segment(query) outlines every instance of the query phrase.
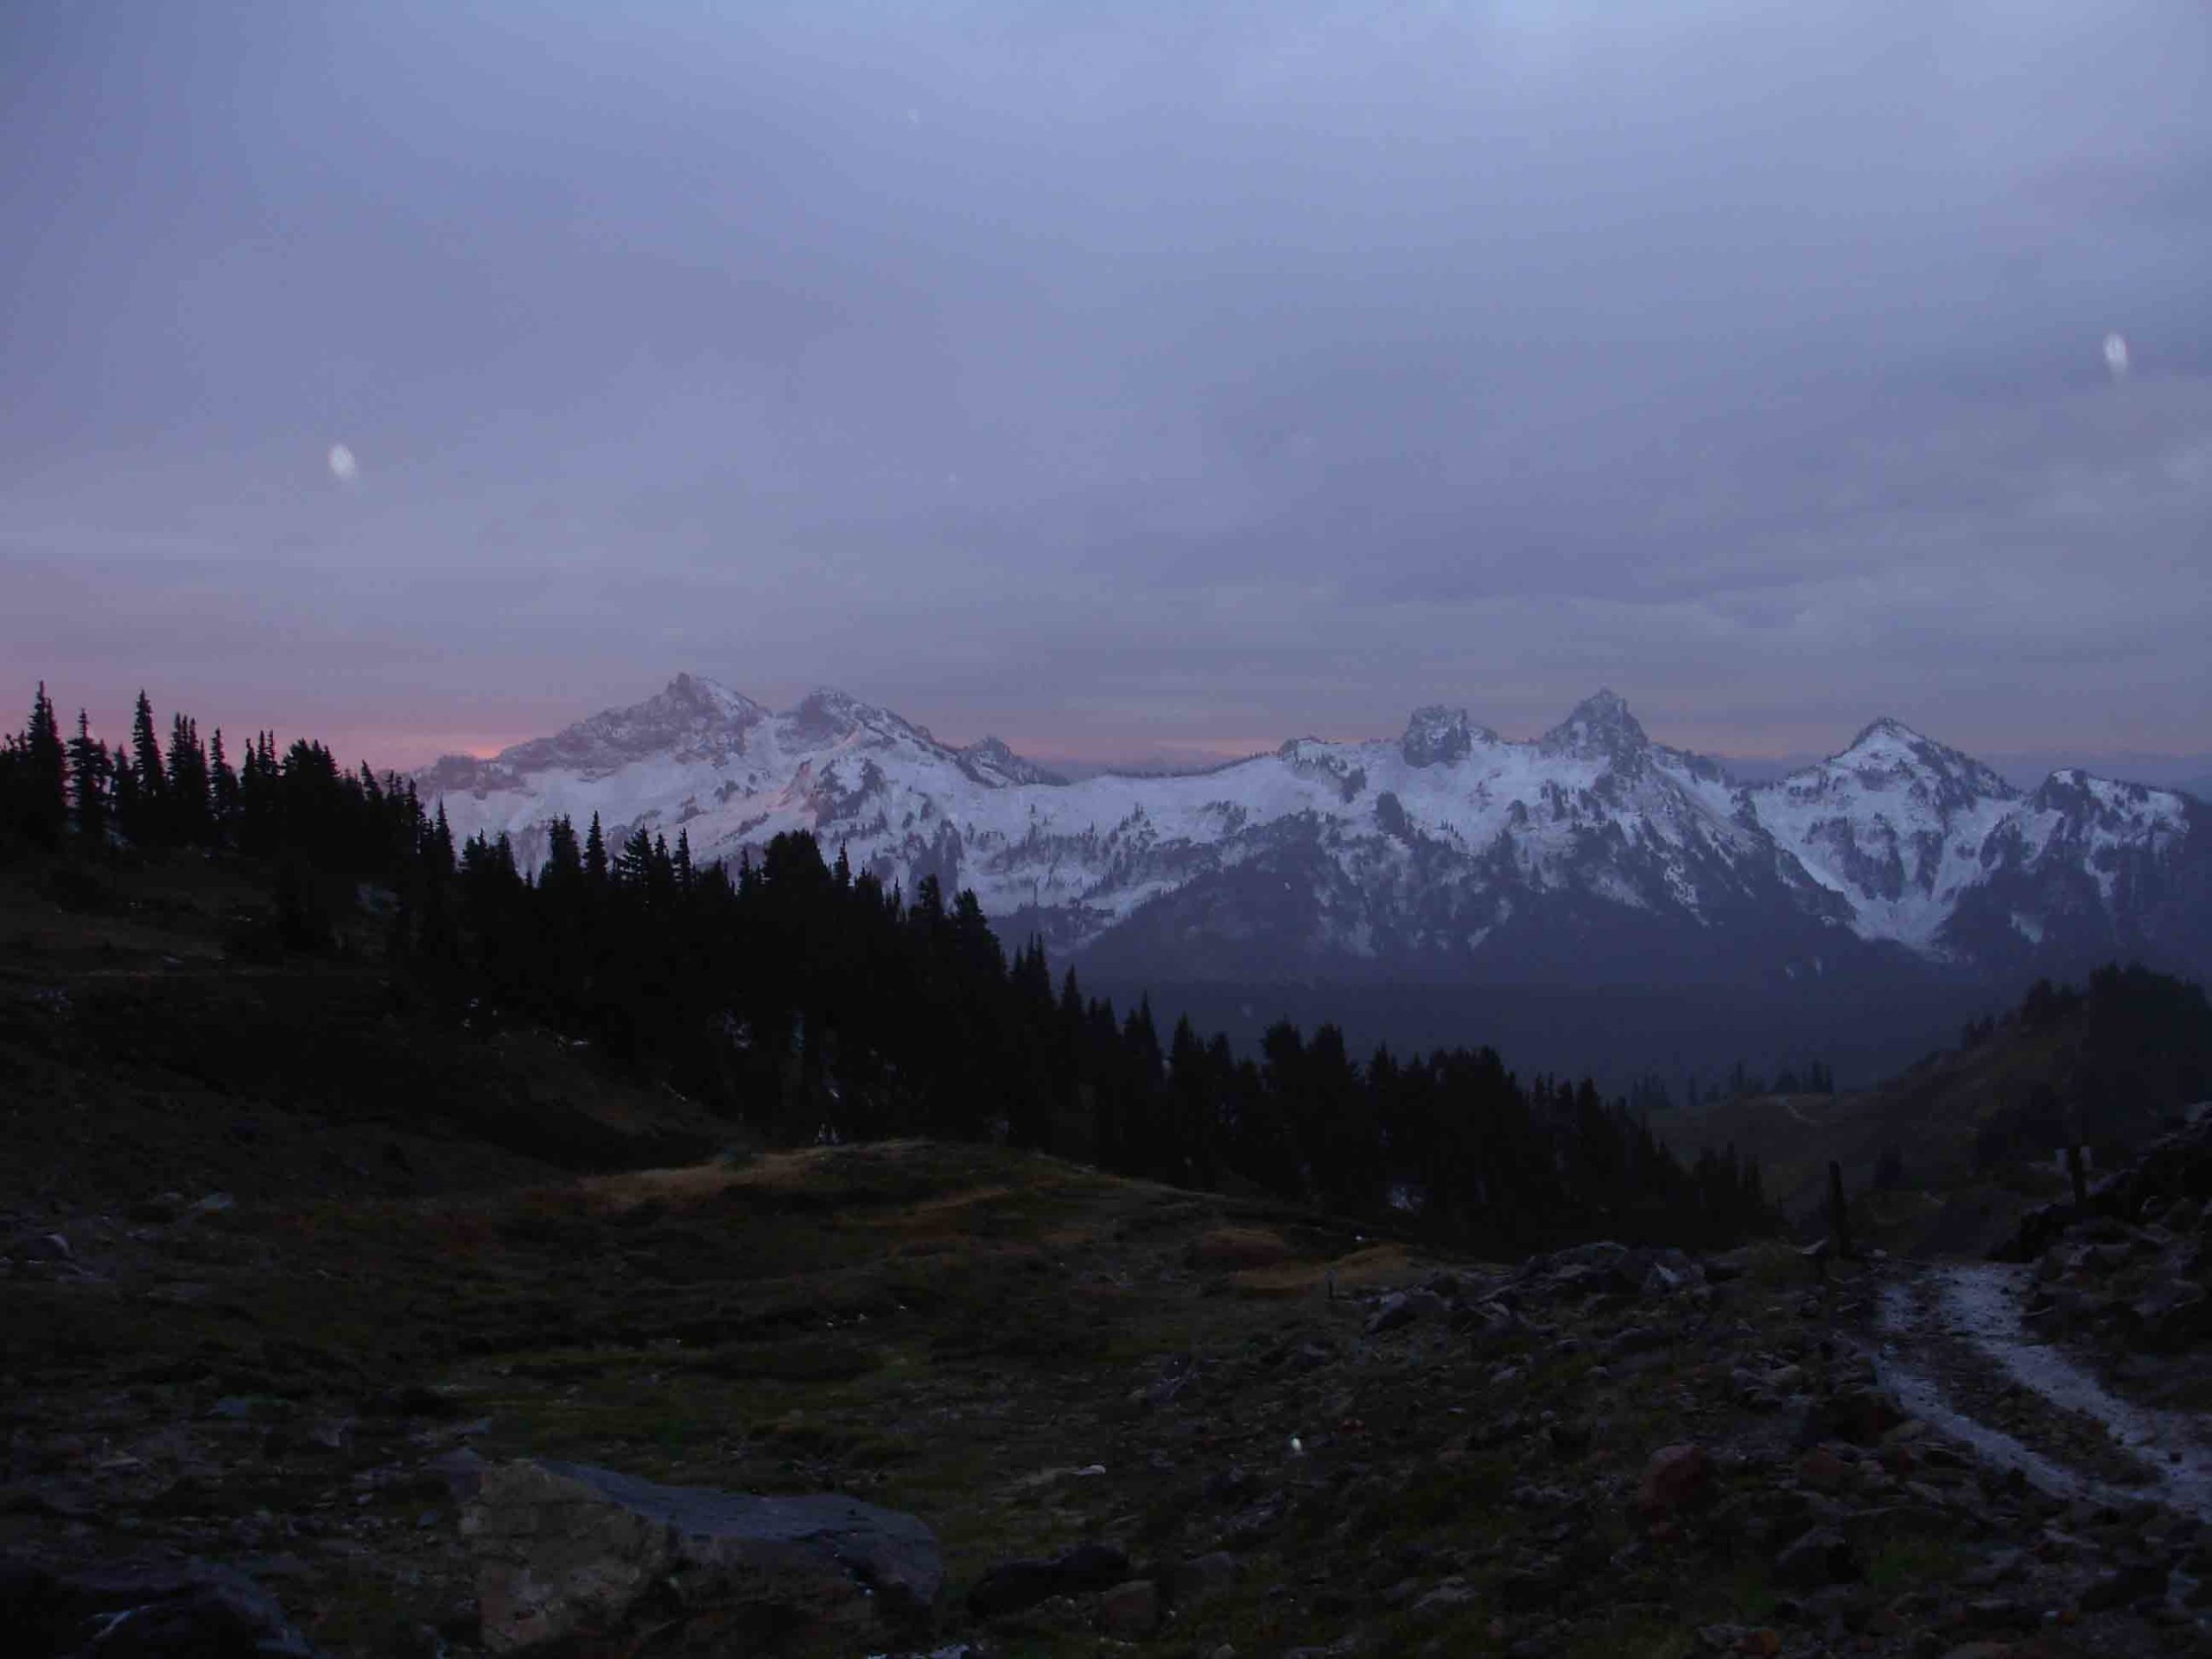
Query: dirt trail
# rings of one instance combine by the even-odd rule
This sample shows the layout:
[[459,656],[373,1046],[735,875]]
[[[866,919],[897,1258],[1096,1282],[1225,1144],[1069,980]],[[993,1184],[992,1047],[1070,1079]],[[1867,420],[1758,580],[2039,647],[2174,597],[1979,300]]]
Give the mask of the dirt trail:
[[2065,1352],[2027,1331],[2020,1313],[2032,1269],[1989,1262],[1923,1267],[1885,1287],[1881,1304],[1877,1369],[1908,1410],[1972,1446],[1993,1465],[2019,1470],[2034,1485],[2057,1495],[2117,1503],[2149,1498],[2202,1521],[2212,1521],[2212,1453],[2196,1420],[2186,1414],[2157,1410],[2124,1400]]

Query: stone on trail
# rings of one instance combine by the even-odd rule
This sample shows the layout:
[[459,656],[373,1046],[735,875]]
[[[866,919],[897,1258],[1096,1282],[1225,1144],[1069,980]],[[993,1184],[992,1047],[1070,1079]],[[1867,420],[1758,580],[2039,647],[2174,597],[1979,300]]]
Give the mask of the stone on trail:
[[1775,1563],[1774,1577],[1777,1583],[1797,1589],[1813,1589],[1852,1580],[1860,1574],[1856,1552],[1841,1533],[1827,1528],[1816,1528],[1803,1535],[1783,1551]]
[[1810,1405],[1799,1422],[1796,1439],[1800,1448],[1809,1449],[1825,1440],[1856,1446],[1869,1446],[1908,1420],[1896,1399],[1885,1390],[1873,1386],[1844,1389]]
[[1391,1293],[1384,1297],[1365,1325],[1365,1333],[1371,1336],[1380,1334],[1412,1322],[1416,1315],[1407,1297],[1402,1293]]
[[703,1633],[741,1634],[753,1621],[808,1624],[857,1636],[882,1621],[926,1615],[942,1588],[942,1564],[935,1534],[917,1517],[839,1496],[760,1497],[658,1484],[588,1465],[524,1459],[489,1468],[461,1525],[480,1560],[478,1585],[484,1642],[494,1652],[513,1652],[575,1635],[615,1631],[640,1603],[675,1585],[687,1620]]
[[2212,1302],[2200,1287],[2178,1277],[2156,1285],[2135,1302],[2128,1311],[2142,1344],[2156,1351],[2172,1352],[2183,1350],[2212,1327]]
[[1098,1614],[1100,1627],[1109,1635],[1126,1639],[1147,1635],[1156,1629],[1160,1620],[1160,1605],[1157,1587],[1154,1580],[1140,1580],[1125,1582],[1105,1592],[1099,1601]]
[[987,1571],[970,1589],[967,1600],[971,1611],[980,1618],[994,1618],[1022,1611],[1057,1595],[1072,1595],[1109,1588],[1128,1579],[1129,1563],[1125,1553],[1112,1546],[1093,1542],[1080,1544],[1051,1560],[1020,1559],[1006,1561]]
[[1702,1497],[1713,1473],[1711,1457],[1703,1446],[1688,1443],[1662,1448],[1651,1456],[1639,1484],[1635,1503],[1638,1512],[1649,1518],[1661,1518]]

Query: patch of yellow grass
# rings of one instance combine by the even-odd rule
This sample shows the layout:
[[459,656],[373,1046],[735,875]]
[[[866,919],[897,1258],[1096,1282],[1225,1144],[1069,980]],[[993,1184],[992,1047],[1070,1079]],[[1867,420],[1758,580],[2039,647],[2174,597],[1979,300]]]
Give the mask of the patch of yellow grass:
[[1198,1268],[1239,1271],[1275,1267],[1292,1261],[1296,1252],[1280,1233],[1268,1228],[1227,1226],[1214,1229],[1193,1242],[1188,1251],[1189,1264]]
[[598,1207],[618,1214],[653,1200],[677,1207],[704,1202],[734,1188],[789,1188],[804,1186],[840,1149],[817,1147],[763,1154],[741,1165],[717,1161],[695,1166],[626,1172],[613,1175],[587,1178],[578,1183],[579,1190]]
[[[927,1146],[919,1141],[871,1143],[861,1154],[849,1147],[823,1147],[760,1154],[741,1164],[719,1161],[694,1166],[636,1171],[582,1179],[576,1185],[589,1206],[618,1215],[652,1201],[677,1208],[701,1204],[734,1190],[793,1190],[816,1185],[832,1174],[836,1161],[859,1155],[890,1162]],[[914,1201],[890,1213],[869,1217],[868,1224],[899,1229],[958,1228],[956,1218],[960,1211],[1014,1195],[1015,1188],[1001,1184],[971,1187]]]
[[1369,1246],[1332,1262],[1296,1262],[1247,1269],[1230,1274],[1229,1282],[1239,1294],[1262,1297],[1293,1296],[1321,1292],[1332,1274],[1339,1291],[1401,1280],[1408,1276],[1412,1261],[1404,1247],[1395,1243]]
[[1015,1189],[1004,1184],[965,1189],[915,1203],[894,1213],[864,1217],[863,1224],[882,1229],[940,1236],[964,1231],[963,1213],[977,1206],[1012,1196]]
[[677,1205],[696,1204],[728,1188],[741,1172],[715,1164],[686,1167],[635,1171],[610,1176],[586,1178],[577,1185],[591,1207],[610,1213],[620,1214],[647,1202],[658,1201]]

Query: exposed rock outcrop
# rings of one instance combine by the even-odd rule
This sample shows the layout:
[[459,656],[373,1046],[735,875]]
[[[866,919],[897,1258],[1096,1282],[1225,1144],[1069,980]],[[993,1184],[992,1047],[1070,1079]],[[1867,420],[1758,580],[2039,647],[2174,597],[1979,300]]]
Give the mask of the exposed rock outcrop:
[[[744,1639],[747,1632],[803,1625],[862,1637],[927,1619],[942,1586],[942,1565],[934,1533],[917,1517],[836,1495],[758,1497],[658,1484],[589,1465],[524,1460],[491,1468],[462,1523],[480,1557],[479,1592],[484,1643],[494,1652],[518,1652],[577,1635],[615,1632],[645,1617],[683,1626],[683,1649]],[[660,1611],[653,1605],[674,1590],[677,1605]]]

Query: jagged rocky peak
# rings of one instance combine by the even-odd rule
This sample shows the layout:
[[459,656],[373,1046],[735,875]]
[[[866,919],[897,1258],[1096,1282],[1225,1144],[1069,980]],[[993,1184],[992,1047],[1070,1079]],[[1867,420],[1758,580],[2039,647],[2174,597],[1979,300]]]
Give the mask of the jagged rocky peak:
[[481,788],[547,770],[570,769],[588,776],[601,775],[640,759],[667,753],[682,758],[711,757],[744,751],[746,732],[767,717],[767,711],[750,698],[702,677],[681,672],[654,696],[630,707],[604,710],[549,736],[512,747],[488,761],[476,762],[460,756],[442,759],[428,776],[438,788]]
[[1402,753],[1409,765],[1425,766],[1454,762],[1468,754],[1476,741],[1495,741],[1495,734],[1471,722],[1465,709],[1431,704],[1415,710],[1410,717],[1401,743]]
[[2202,806],[2186,792],[2137,783],[2098,778],[2076,766],[2053,771],[2028,798],[2037,810],[2063,812],[2079,821],[2109,825],[2131,820],[2161,823],[2178,830],[2188,823],[2193,813],[2202,815]]
[[743,694],[711,679],[679,671],[658,696],[640,708],[651,708],[654,702],[664,701],[669,707],[691,709],[705,716],[722,718],[747,724],[753,723],[766,715],[764,707]]
[[1896,717],[1885,715],[1872,721],[1860,730],[1838,758],[1862,755],[1872,756],[1891,753],[1911,754],[1928,745],[1929,740]]
[[964,772],[984,781],[1015,785],[1064,785],[1068,780],[1013,751],[1003,741],[994,735],[988,735],[958,751]]
[[1643,753],[1650,747],[1649,738],[1623,698],[1609,689],[1601,689],[1576,707],[1565,720],[1545,734],[1541,744],[1545,753],[1624,762]]
[[1997,772],[1967,754],[1928,737],[1894,717],[1885,716],[1870,722],[1829,765],[1844,766],[1863,777],[1908,772],[1932,776],[1943,785],[1947,793],[1962,799],[1975,795],[2012,799],[2019,793]]

